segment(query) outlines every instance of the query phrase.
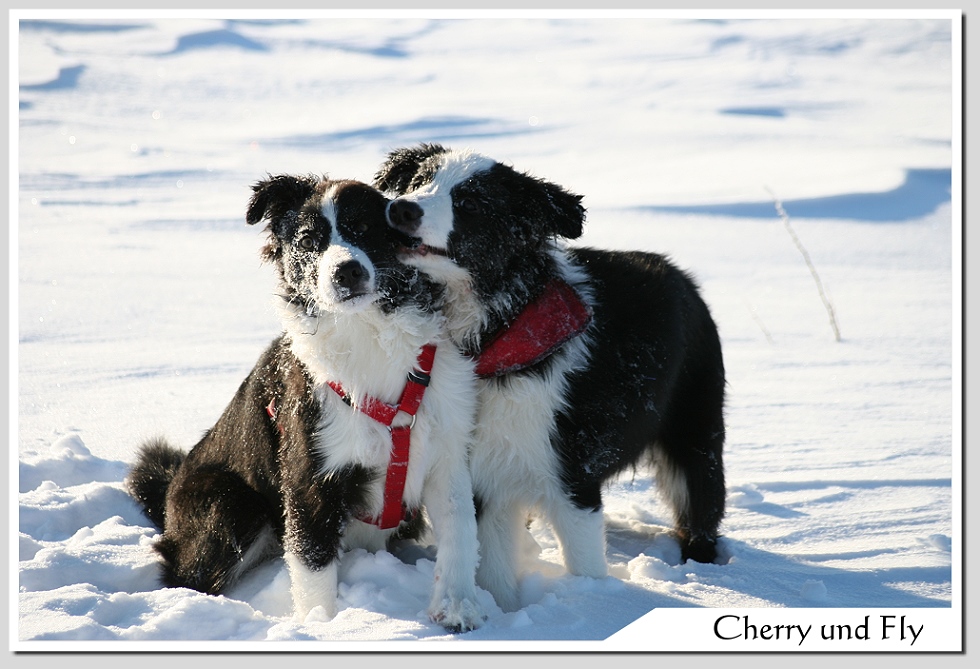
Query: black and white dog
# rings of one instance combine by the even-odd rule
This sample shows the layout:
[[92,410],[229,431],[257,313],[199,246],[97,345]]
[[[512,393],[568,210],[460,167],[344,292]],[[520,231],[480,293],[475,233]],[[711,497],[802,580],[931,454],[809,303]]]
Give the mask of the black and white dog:
[[598,578],[607,575],[601,490],[608,479],[645,461],[653,464],[659,489],[672,510],[683,559],[714,562],[726,495],[723,466],[725,374],[718,331],[694,281],[660,254],[568,248],[560,241],[581,236],[585,213],[580,196],[479,154],[425,144],[391,152],[375,177],[375,185],[394,198],[388,209],[390,225],[417,240],[402,259],[445,284],[449,336],[461,349],[479,359],[477,370],[484,379],[471,458],[481,556],[477,579],[506,611],[518,608],[517,549],[531,508],[543,513],[556,533],[569,572]]
[[261,254],[278,269],[278,302],[284,333],[269,346],[214,426],[187,455],[158,438],[145,444],[127,482],[129,491],[163,532],[155,547],[162,559],[162,583],[212,593],[226,592],[251,566],[285,551],[296,618],[303,619],[318,605],[329,618],[337,614],[338,562],[342,551],[356,546],[379,551],[394,534],[418,528],[421,508],[438,544],[434,587],[428,614],[452,632],[477,628],[485,617],[478,602],[475,579],[478,557],[476,520],[467,461],[477,394],[473,363],[444,339],[444,323],[439,308],[443,290],[418,270],[396,261],[400,235],[385,224],[387,198],[364,183],[282,175],[256,183],[247,211],[249,225],[267,219],[269,238]]

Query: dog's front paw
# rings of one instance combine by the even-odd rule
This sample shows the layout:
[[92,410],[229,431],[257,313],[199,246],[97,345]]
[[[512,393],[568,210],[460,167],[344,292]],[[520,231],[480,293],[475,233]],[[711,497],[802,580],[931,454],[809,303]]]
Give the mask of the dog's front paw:
[[478,574],[477,582],[479,586],[491,593],[498,607],[505,612],[515,612],[522,608],[518,584],[516,580],[511,573],[505,573],[501,571],[486,570]]
[[336,606],[331,606],[317,605],[310,608],[301,605],[297,607],[294,605],[293,618],[296,622],[303,623],[329,622],[337,615]]
[[483,623],[487,617],[482,608],[474,599],[463,598],[459,599],[447,597],[429,607],[429,616],[432,621],[441,625],[451,633],[460,633],[478,629]]
[[317,571],[307,567],[301,558],[291,553],[287,553],[285,558],[291,581],[291,592],[293,603],[293,619],[300,622],[321,622],[331,620],[336,616],[338,607],[338,587],[337,572],[338,564],[336,559]]

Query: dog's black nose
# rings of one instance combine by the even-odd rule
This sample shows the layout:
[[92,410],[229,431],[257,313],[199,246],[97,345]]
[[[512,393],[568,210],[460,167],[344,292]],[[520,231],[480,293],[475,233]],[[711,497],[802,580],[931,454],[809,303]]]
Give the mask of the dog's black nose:
[[355,294],[363,291],[368,278],[368,271],[361,263],[355,260],[349,260],[339,265],[335,270],[333,280],[336,286],[349,292]]
[[387,214],[389,223],[395,228],[403,232],[411,234],[417,230],[421,222],[424,212],[421,206],[414,202],[405,200],[395,199],[388,205]]

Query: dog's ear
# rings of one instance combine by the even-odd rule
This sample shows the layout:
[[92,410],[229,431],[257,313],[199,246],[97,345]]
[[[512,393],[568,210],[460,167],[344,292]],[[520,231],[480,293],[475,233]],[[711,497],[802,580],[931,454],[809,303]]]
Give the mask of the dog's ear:
[[306,176],[300,177],[289,175],[270,176],[266,179],[258,182],[252,186],[253,194],[249,202],[246,214],[246,222],[252,226],[265,218],[275,221],[281,218],[291,211],[298,211],[302,206],[315,192],[320,179],[313,176]]
[[448,152],[441,144],[431,143],[424,143],[414,147],[404,147],[391,151],[374,177],[374,186],[382,191],[403,195],[408,192],[411,182],[418,172],[422,163],[432,156]]
[[572,193],[557,185],[549,182],[539,181],[544,191],[544,218],[552,233],[568,239],[575,239],[583,235],[586,210],[581,203],[583,196]]

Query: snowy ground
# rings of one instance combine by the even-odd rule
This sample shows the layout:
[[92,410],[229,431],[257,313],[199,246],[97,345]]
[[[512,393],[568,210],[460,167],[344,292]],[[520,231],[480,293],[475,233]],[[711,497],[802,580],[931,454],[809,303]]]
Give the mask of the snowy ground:
[[[938,650],[959,648],[961,597],[961,214],[959,204],[959,15],[936,12],[913,19],[580,18],[446,20],[423,16],[353,19],[324,15],[286,20],[182,18],[145,14],[87,18],[23,14],[12,56],[19,59],[19,119],[11,232],[12,289],[11,524],[20,528],[11,577],[11,645],[19,650],[257,649],[314,650],[391,650],[390,640],[419,640],[397,650]],[[272,272],[258,263],[259,232],[243,224],[249,185],[269,172],[313,172],[369,180],[388,149],[420,141],[468,146],[584,194],[590,220],[580,244],[664,251],[698,277],[721,330],[729,376],[728,513],[723,527],[726,564],[680,564],[667,513],[644,471],[610,485],[606,498],[610,578],[600,581],[565,575],[548,526],[531,526],[540,551],[527,557],[520,612],[504,614],[482,593],[492,616],[481,630],[452,638],[424,616],[433,565],[431,549],[416,546],[398,554],[351,552],[343,557],[340,614],[331,622],[290,618],[286,568],[273,562],[223,598],[158,587],[150,545],[156,533],[121,488],[139,439],[163,433],[189,447],[214,421],[278,327],[271,308]],[[772,203],[780,199],[833,304],[842,339],[836,342],[814,279]],[[743,632],[752,625],[814,624],[806,640],[720,640]],[[846,624],[857,634],[867,615],[868,640],[823,640],[820,632]]]

